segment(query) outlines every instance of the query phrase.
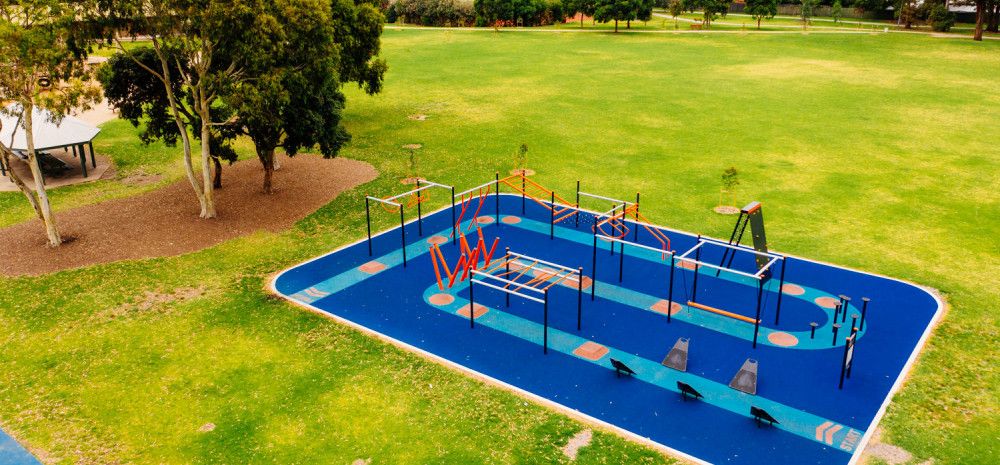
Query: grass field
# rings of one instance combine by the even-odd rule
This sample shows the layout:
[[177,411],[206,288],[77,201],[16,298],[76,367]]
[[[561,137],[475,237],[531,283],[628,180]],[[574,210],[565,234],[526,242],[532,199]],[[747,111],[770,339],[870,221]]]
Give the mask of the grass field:
[[[458,186],[472,186],[511,168],[514,149],[524,141],[539,181],[568,193],[581,178],[589,190],[624,197],[642,191],[646,216],[673,227],[724,237],[734,218],[714,215],[721,171],[732,164],[741,170],[739,201],[764,201],[770,242],[777,250],[907,279],[940,289],[952,305],[906,385],[887,412],[883,439],[939,464],[994,464],[998,456],[1000,293],[994,277],[1000,274],[1000,155],[995,132],[1000,116],[1000,43],[945,40],[913,35],[638,35],[506,33],[430,30],[388,30],[383,38],[389,69],[384,94],[370,98],[351,88],[347,121],[355,140],[342,155],[371,162],[383,174],[378,180],[329,204],[286,233],[254,235],[182,257],[105,265],[35,278],[2,279],[0,298],[0,426],[52,463],[341,463],[372,457],[374,463],[550,463],[562,460],[559,447],[583,425],[291,306],[264,292],[265,281],[277,270],[363,236],[362,194],[396,192],[407,168],[404,144],[419,143],[419,173]],[[176,149],[140,147],[123,123],[111,123],[97,148],[114,156],[122,176],[138,172],[162,174],[164,182],[181,177]],[[610,434],[598,433],[579,463],[662,463],[670,460]],[[115,181],[75,187],[53,195],[57,210],[149,189]],[[19,194],[1,194],[0,225],[31,217]],[[425,122],[406,119],[416,113],[429,115]]]

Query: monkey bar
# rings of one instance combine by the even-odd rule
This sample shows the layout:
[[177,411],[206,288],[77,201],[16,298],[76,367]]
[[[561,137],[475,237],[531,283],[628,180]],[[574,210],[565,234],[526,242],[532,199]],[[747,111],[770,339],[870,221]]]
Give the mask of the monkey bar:
[[394,207],[386,211],[394,211],[398,209],[400,221],[400,230],[402,247],[403,267],[407,266],[404,204],[397,201],[405,196],[414,196],[415,202],[406,204],[406,208],[416,205],[417,211],[418,234],[422,237],[422,203],[426,200],[426,196],[421,197],[420,193],[433,187],[448,189],[453,194],[451,200],[452,215],[454,220],[455,205],[454,198],[455,187],[426,180],[417,179],[415,189],[385,198],[380,198],[366,194],[365,205],[368,253],[370,257],[373,253],[372,246],[370,202],[376,201],[381,205]]

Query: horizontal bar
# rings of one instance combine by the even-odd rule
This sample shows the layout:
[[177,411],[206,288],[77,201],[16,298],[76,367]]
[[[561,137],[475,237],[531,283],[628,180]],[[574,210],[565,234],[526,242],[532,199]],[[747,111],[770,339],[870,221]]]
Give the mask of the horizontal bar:
[[432,184],[429,184],[403,193],[387,198],[386,200],[395,200],[401,198],[405,196],[414,194],[433,187],[438,187]]
[[566,271],[570,271],[575,274],[579,274],[579,270],[575,269],[555,263],[529,256],[513,252],[509,252],[510,255],[520,258],[536,261],[540,263],[544,264]]
[[767,252],[762,252],[748,246],[742,245],[731,244],[725,241],[720,240],[704,236],[701,237],[702,241],[716,245],[736,250],[740,250],[759,255],[767,256],[773,258],[783,259],[784,257],[778,254]]
[[628,245],[652,251],[663,254],[675,255],[675,252],[656,248],[654,247],[613,237],[602,234],[598,234],[599,237],[604,238],[610,241]]
[[506,279],[487,273],[476,270],[470,270],[472,276],[482,276],[505,283],[509,285],[514,285],[520,288],[526,288],[544,295],[544,292],[536,288],[529,286],[524,283],[521,283],[514,281]]
[[388,204],[398,207],[401,207],[401,204],[394,202],[390,200],[380,198],[371,196],[366,196],[368,199]]
[[492,180],[490,181],[475,187],[473,187],[462,192],[455,194],[455,197],[459,197],[476,190],[481,189],[488,186],[496,183],[496,180]]
[[685,260],[687,259],[687,255],[695,251],[699,248],[703,246],[706,242],[698,240],[700,241],[694,246],[678,257],[678,259]]
[[754,279],[760,279],[760,277],[756,275],[733,269],[719,266],[693,259],[684,257],[677,257],[677,260],[695,264],[699,266],[703,266],[718,270],[736,274]]
[[470,287],[472,283],[476,283],[520,297],[525,299],[544,304],[544,300],[534,297],[519,293],[519,292],[511,290],[498,286],[480,280],[474,279],[470,280]]
[[759,278],[762,277],[763,273],[769,269],[778,259],[779,258],[772,258],[765,266],[761,267],[755,275]]
[[689,306],[724,316],[742,321],[752,324],[757,324],[759,321],[753,318],[731,312],[713,307],[702,304],[692,301],[688,301],[687,304]]
[[422,184],[430,184],[430,185],[442,188],[449,189],[449,190],[454,188],[453,186],[447,185],[442,184],[427,180],[420,180],[422,181],[418,181]]
[[618,199],[603,196],[582,191],[577,192],[583,196],[585,196],[596,199],[610,201],[615,203],[620,204],[634,205],[634,202],[630,202]]

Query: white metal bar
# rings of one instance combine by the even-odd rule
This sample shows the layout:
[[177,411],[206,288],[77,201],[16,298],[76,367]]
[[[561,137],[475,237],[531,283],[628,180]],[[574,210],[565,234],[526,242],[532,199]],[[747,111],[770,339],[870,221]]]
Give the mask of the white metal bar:
[[578,191],[580,195],[585,196],[596,199],[610,201],[615,203],[620,204],[634,205],[634,202],[625,201],[625,200],[616,199],[608,197],[590,193],[582,191]]
[[398,207],[402,206],[401,205],[400,203],[394,202],[393,201],[380,198],[371,196],[366,196],[368,199]]
[[471,270],[471,276],[480,276],[487,277],[491,279],[495,280],[511,285],[517,286],[520,288],[525,288],[539,293],[543,293],[543,291],[528,285],[514,281],[506,279],[487,273],[476,270]]
[[739,250],[744,251],[758,255],[766,256],[772,258],[783,259],[781,255],[768,252],[761,252],[756,250],[751,247],[744,245],[729,244],[728,242],[704,236],[700,239],[705,242],[735,250]]
[[482,281],[483,280],[472,279],[470,285],[471,287],[472,283],[476,283],[482,285],[514,295],[525,299],[544,304],[544,300],[536,297],[530,296],[524,294]]
[[427,180],[421,180],[420,183],[423,184],[428,184],[442,188],[449,189],[453,189],[453,186],[447,185],[442,184]]
[[575,269],[555,263],[529,256],[513,252],[510,252],[510,255],[516,257],[534,261],[560,269],[564,271],[569,271],[575,274],[579,274],[579,270]]
[[727,272],[736,274],[755,279],[760,279],[760,277],[756,275],[733,269],[719,266],[712,264],[689,258],[681,257],[677,257],[677,260],[695,264],[699,266],[702,266]]
[[490,181],[475,187],[471,188],[459,193],[455,194],[455,197],[459,197],[463,196],[468,193],[478,190],[493,184],[496,184],[496,180],[492,180]]
[[638,243],[625,240],[602,234],[598,234],[599,237],[606,239],[613,242],[616,242],[652,251],[663,254],[668,254],[672,255],[676,254],[672,251],[669,251]]
[[392,201],[403,197],[409,195],[411,195],[436,186],[431,184],[429,184],[424,186],[390,197],[386,199]]
[[779,258],[772,258],[765,266],[761,267],[755,275],[759,278],[761,278],[762,277],[764,272],[768,270],[778,259]]
[[703,241],[699,240],[697,244],[691,248],[686,251],[685,253],[678,257],[678,259],[685,260],[685,259],[695,261],[692,259],[687,259],[688,255],[704,245],[706,243]]

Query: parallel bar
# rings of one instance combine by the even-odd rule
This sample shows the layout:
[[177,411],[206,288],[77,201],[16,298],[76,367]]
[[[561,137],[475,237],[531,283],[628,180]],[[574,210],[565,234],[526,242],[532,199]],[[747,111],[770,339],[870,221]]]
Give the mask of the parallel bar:
[[707,242],[702,241],[699,235],[699,239],[696,245],[692,247],[679,256],[678,259],[683,260],[691,253],[694,252],[705,244]]
[[630,241],[601,234],[597,236],[613,242],[617,242],[644,249],[663,254],[667,254],[674,255],[675,252],[661,249]]
[[761,252],[749,246],[732,244],[714,238],[703,236],[701,240],[705,242],[709,242],[720,246],[732,249],[745,251],[757,255],[767,256],[773,258],[784,258],[779,254],[768,252]]
[[579,195],[601,200],[609,201],[617,204],[621,204],[634,205],[634,203],[618,199],[608,197],[595,194],[589,193],[583,191],[579,191]]
[[370,196],[366,196],[366,198],[372,200],[391,205],[395,207],[400,207],[403,206],[399,203],[384,199],[376,197]]
[[[541,290],[530,286],[524,286],[526,284],[513,281],[498,277],[494,275],[476,270],[470,270],[470,276],[480,276],[505,283],[509,285],[513,285],[536,292],[540,294],[545,292]],[[510,292],[514,293],[516,295],[520,295],[515,291],[511,290]]]
[[775,262],[779,260],[779,258],[777,257],[773,257],[765,266],[761,267],[755,275],[759,278],[763,276],[763,275]]
[[520,297],[539,303],[544,303],[544,300],[539,298],[527,295],[514,291],[486,282],[482,280],[477,280],[475,279],[471,281],[481,285],[485,286]]
[[434,185],[426,185],[421,187],[389,197],[383,200],[394,201],[405,196],[414,194],[433,187],[437,187]]
[[575,269],[544,260],[533,257],[527,255],[521,254],[514,252],[510,252],[511,256],[539,262],[540,263],[554,267],[564,271],[570,271],[576,273]]
[[459,197],[469,193],[489,186],[495,184],[496,180],[492,180],[478,186],[474,187],[453,195],[455,197]]
[[695,259],[687,258],[682,256],[677,258],[678,260],[694,264],[698,266],[703,266],[732,273],[751,278],[760,280],[760,277],[756,275],[729,268],[722,267]]
[[692,301],[688,301],[687,304],[689,306],[731,318],[746,322],[752,324],[756,324],[758,320],[738,314]]

